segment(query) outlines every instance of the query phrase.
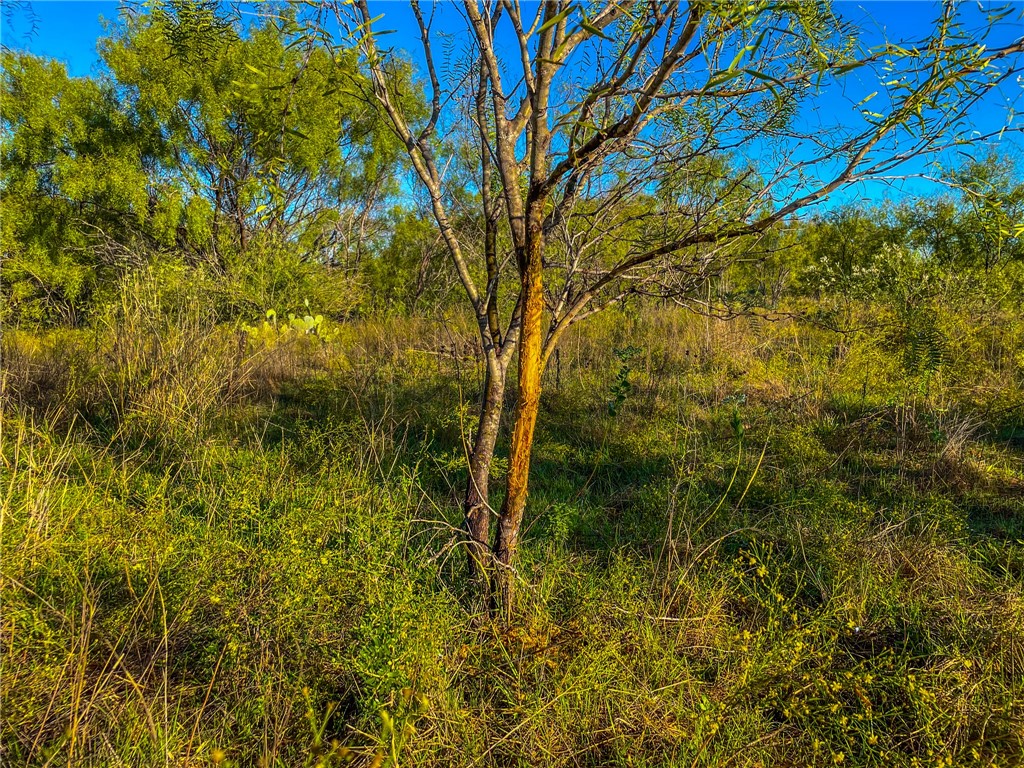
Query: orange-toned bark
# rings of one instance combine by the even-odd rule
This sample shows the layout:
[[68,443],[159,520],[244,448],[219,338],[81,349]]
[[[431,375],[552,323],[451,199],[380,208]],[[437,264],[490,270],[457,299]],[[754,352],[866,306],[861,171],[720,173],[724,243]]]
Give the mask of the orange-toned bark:
[[518,392],[510,451],[506,493],[499,520],[495,552],[500,601],[505,612],[511,610],[514,587],[512,568],[518,547],[520,531],[527,498],[531,453],[541,393],[544,301],[542,275],[542,261],[543,243],[542,236],[538,230],[529,240],[522,277],[523,310],[518,365]]

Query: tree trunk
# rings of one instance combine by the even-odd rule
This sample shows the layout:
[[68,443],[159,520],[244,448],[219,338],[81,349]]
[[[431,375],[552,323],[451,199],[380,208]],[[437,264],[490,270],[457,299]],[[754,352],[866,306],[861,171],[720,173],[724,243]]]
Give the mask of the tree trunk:
[[465,524],[471,538],[468,551],[468,563],[470,578],[480,597],[490,600],[489,574],[491,565],[490,532],[491,508],[489,504],[489,474],[499,430],[505,391],[504,367],[496,361],[489,360],[485,370],[484,389],[481,400],[479,421],[470,455],[464,506]]
[[514,596],[514,576],[512,569],[518,548],[520,531],[527,498],[530,461],[541,391],[543,332],[542,324],[544,304],[542,277],[542,263],[543,241],[539,226],[528,235],[522,279],[523,310],[518,361],[518,391],[510,453],[506,495],[499,518],[497,539],[495,548],[496,574],[502,610],[509,614]]

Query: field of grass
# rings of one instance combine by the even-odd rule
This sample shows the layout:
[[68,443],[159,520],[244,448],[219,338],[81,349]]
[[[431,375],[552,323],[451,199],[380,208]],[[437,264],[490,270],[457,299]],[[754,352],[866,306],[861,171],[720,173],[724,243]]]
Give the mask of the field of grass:
[[507,625],[469,612],[458,502],[481,371],[471,331],[463,320],[366,319],[333,326],[325,338],[226,328],[194,311],[166,311],[128,295],[121,310],[91,330],[5,333],[0,494],[0,556],[3,562],[0,763],[12,766],[773,766],[1021,766],[1024,751],[1024,322],[1011,314],[947,328],[951,343],[941,369],[909,375],[902,359],[871,330],[842,336],[787,320],[713,320],[655,308],[601,316],[566,339],[545,380],[515,620]]

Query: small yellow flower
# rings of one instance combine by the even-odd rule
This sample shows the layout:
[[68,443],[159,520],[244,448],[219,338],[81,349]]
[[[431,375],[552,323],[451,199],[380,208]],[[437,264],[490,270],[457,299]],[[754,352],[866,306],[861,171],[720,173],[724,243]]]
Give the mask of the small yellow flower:
[[842,764],[845,760],[845,755],[843,752],[833,753],[833,762],[837,765]]
[[224,761],[225,757],[225,752],[218,748],[214,748],[211,752],[211,760],[215,765],[219,765]]
[[867,740],[869,745],[875,746],[878,742],[878,738],[876,734],[871,734],[868,738]]

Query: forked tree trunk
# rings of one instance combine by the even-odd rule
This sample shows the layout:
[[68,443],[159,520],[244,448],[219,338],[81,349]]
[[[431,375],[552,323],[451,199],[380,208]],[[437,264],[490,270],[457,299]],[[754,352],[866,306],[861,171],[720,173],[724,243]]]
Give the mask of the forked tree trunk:
[[542,277],[542,264],[543,240],[538,226],[528,237],[522,280],[523,311],[518,361],[518,399],[516,405],[510,452],[506,494],[499,519],[495,555],[495,573],[502,610],[509,614],[514,598],[514,573],[512,569],[518,548],[520,531],[527,498],[531,452],[541,393],[543,330],[542,324],[544,304]]
[[468,557],[470,579],[481,598],[486,600],[490,597],[491,537],[491,508],[489,504],[489,474],[499,430],[505,391],[504,368],[497,362],[497,376],[493,372],[490,364],[485,369],[484,389],[481,400],[479,421],[470,455],[464,506],[465,524],[470,537]]

